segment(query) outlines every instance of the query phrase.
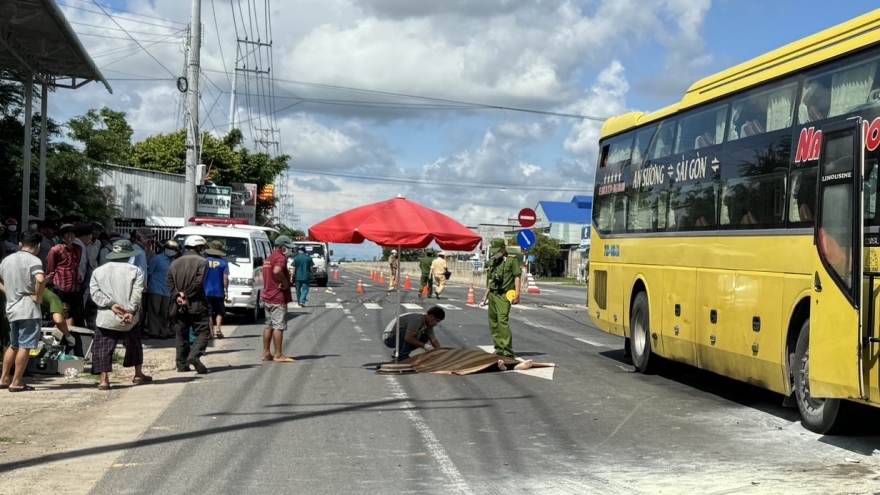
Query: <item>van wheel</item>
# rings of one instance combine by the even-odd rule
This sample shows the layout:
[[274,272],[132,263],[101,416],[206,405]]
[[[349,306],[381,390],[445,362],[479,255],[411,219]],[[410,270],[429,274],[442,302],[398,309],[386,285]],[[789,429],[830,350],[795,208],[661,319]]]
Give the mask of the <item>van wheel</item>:
[[846,422],[846,416],[853,405],[838,399],[825,399],[813,398],[810,393],[809,378],[810,365],[809,360],[809,342],[810,322],[808,318],[802,326],[797,341],[793,365],[794,389],[798,407],[802,418],[802,425],[807,429],[820,434],[830,434],[840,432]]
[[656,371],[656,364],[660,358],[652,354],[649,307],[647,297],[644,292],[640,292],[636,297],[631,310],[630,327],[631,329],[630,346],[633,364],[638,371],[642,373],[651,373]]
[[328,279],[321,279],[317,281],[317,285],[320,287],[327,287],[328,283]]

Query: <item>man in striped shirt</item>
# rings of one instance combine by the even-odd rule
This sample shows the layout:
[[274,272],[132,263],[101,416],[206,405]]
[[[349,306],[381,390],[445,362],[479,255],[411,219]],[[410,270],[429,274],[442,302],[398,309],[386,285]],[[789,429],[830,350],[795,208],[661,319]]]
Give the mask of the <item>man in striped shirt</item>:
[[76,238],[73,224],[63,224],[56,233],[63,241],[50,250],[47,261],[47,280],[52,287],[52,291],[58,295],[62,302],[69,305],[67,325],[75,325],[77,320],[81,319],[83,302],[80,287],[81,279],[79,273],[79,266],[83,253],[81,248],[74,243]]

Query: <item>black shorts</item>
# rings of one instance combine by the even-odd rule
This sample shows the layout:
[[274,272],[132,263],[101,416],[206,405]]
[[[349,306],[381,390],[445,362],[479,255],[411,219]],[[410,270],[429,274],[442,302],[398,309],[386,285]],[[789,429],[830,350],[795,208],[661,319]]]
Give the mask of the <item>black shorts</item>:
[[222,297],[217,297],[207,296],[210,317],[213,318],[219,316],[225,317],[226,313],[225,303],[225,299]]
[[61,290],[53,287],[52,291],[58,296],[62,303],[68,306],[68,310],[67,315],[69,318],[78,319],[82,317],[82,313],[84,301],[83,299],[84,295],[80,292],[70,292]]

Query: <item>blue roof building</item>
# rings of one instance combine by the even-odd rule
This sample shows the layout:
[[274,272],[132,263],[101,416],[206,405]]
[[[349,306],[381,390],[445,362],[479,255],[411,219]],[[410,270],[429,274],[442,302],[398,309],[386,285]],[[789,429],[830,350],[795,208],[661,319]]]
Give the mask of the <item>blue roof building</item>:
[[534,228],[541,228],[548,231],[550,237],[557,240],[562,245],[580,245],[582,240],[589,238],[589,227],[591,223],[592,205],[592,196],[574,196],[570,202],[540,201],[535,209],[537,216],[537,222]]

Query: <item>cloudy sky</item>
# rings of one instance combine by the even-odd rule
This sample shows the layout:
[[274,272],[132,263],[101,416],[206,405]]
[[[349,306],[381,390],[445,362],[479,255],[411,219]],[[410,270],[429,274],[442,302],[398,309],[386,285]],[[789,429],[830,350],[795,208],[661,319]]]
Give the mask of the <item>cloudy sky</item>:
[[[523,207],[534,207],[540,200],[569,201],[575,194],[591,194],[601,119],[632,110],[655,110],[679,100],[689,85],[698,79],[876,8],[874,0],[851,0],[834,5],[814,0],[319,0],[202,0],[202,128],[221,135],[229,130],[230,97],[237,46],[251,50],[236,64],[251,71],[238,73],[236,115],[250,148],[261,149],[260,141],[279,141],[280,151],[291,157],[286,201],[303,228],[350,208],[402,195],[443,212],[468,225],[505,222]],[[111,95],[95,84],[52,100],[52,116],[62,121],[96,107],[107,106],[127,112],[137,140],[179,128],[182,114],[175,79],[184,74],[183,31],[191,17],[190,2],[179,0],[57,0],[115,92]],[[335,246],[337,256],[371,256],[379,253],[378,248]],[[273,43],[271,48],[235,42],[237,38]]]

